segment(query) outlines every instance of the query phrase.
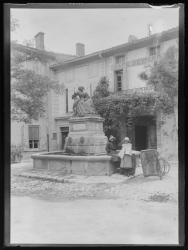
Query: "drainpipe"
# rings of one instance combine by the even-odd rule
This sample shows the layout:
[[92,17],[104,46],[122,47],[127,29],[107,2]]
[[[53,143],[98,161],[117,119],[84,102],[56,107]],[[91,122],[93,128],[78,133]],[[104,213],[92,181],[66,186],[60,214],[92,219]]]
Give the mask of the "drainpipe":
[[49,153],[49,133],[47,133],[47,149]]

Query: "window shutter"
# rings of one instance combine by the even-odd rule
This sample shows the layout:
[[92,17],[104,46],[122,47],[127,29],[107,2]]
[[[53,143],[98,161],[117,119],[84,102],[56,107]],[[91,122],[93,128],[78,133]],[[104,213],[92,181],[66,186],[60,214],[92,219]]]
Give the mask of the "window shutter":
[[29,129],[29,140],[39,140],[39,127],[37,126],[30,126]]

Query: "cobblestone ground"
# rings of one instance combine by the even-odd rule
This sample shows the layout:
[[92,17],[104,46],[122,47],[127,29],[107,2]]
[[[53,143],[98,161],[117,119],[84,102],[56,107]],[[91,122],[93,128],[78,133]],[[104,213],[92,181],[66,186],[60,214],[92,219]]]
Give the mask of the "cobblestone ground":
[[[78,199],[82,198],[91,199],[112,199],[125,198],[126,200],[143,201],[157,201],[157,199],[150,199],[155,195],[167,197],[169,198],[160,200],[165,201],[177,203],[178,199],[178,171],[176,167],[171,168],[170,172],[161,180],[157,177],[143,177],[141,168],[136,171],[136,176],[132,178],[120,175],[114,175],[110,177],[96,177],[94,182],[94,178],[82,178],[77,175],[77,180],[69,183],[61,183],[18,176],[20,174],[24,172],[32,173],[32,164],[30,161],[29,163],[13,164],[11,170],[11,195],[35,197],[41,199],[58,201]],[[53,175],[57,175],[57,173],[50,173]],[[37,172],[40,176],[41,171]],[[113,182],[115,179],[120,181]],[[99,182],[95,180],[99,180]]]

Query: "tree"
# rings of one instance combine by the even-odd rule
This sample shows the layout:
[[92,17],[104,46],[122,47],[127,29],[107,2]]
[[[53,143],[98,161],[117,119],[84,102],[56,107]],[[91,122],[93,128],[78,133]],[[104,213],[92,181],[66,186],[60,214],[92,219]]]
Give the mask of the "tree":
[[31,40],[24,40],[23,43],[25,46],[32,47],[34,48],[34,43],[35,45],[34,39],[29,39]]
[[173,46],[168,48],[168,49],[164,55],[159,61],[154,63],[153,67],[151,67],[149,75],[146,76],[146,72],[142,72],[140,75],[141,79],[145,80],[149,83],[147,84],[154,86],[155,90],[161,93],[166,93],[173,105],[173,110],[175,121],[176,129],[178,129],[178,121],[177,117],[178,113],[178,49]]
[[96,110],[104,119],[103,127],[104,129],[105,134],[109,137],[110,135],[114,135],[117,139],[119,136],[119,132],[118,134],[120,124],[118,119],[117,118],[114,114],[114,112],[112,115],[112,109],[110,109],[110,104],[108,107],[102,108],[101,103],[104,99],[110,96],[109,85],[109,81],[105,76],[100,79],[92,97],[94,105]]
[[13,32],[19,27],[19,24],[18,20],[11,15],[10,24],[10,28],[12,33]]
[[40,74],[35,72],[34,70],[28,69],[24,67],[24,63],[29,61],[33,63],[40,62],[45,62],[47,58],[43,58],[40,54],[30,51],[29,52],[19,53],[14,54],[16,55],[11,55],[11,118],[19,121],[30,122],[32,119],[37,120],[40,116],[44,116],[45,112],[45,98],[49,90],[52,89],[60,94],[64,89],[64,84],[59,84],[55,81],[50,79],[48,76],[44,76]]
[[93,96],[93,100],[109,96],[110,92],[109,91],[109,82],[108,80],[105,76],[101,78],[94,92]]

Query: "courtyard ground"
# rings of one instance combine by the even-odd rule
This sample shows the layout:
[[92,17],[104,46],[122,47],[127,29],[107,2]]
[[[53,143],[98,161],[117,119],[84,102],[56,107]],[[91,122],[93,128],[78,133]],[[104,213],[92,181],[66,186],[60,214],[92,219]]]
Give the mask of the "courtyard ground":
[[[46,171],[33,171],[32,166],[32,162],[30,161],[17,164],[12,164],[11,169],[11,243],[16,244],[123,244],[178,244],[178,171],[177,167],[173,167],[168,174],[161,180],[157,177],[144,177],[141,168],[136,168],[136,176],[133,178],[115,174],[111,176],[95,177],[73,176],[62,176],[58,173],[54,173]],[[40,178],[36,180],[36,175]]]

